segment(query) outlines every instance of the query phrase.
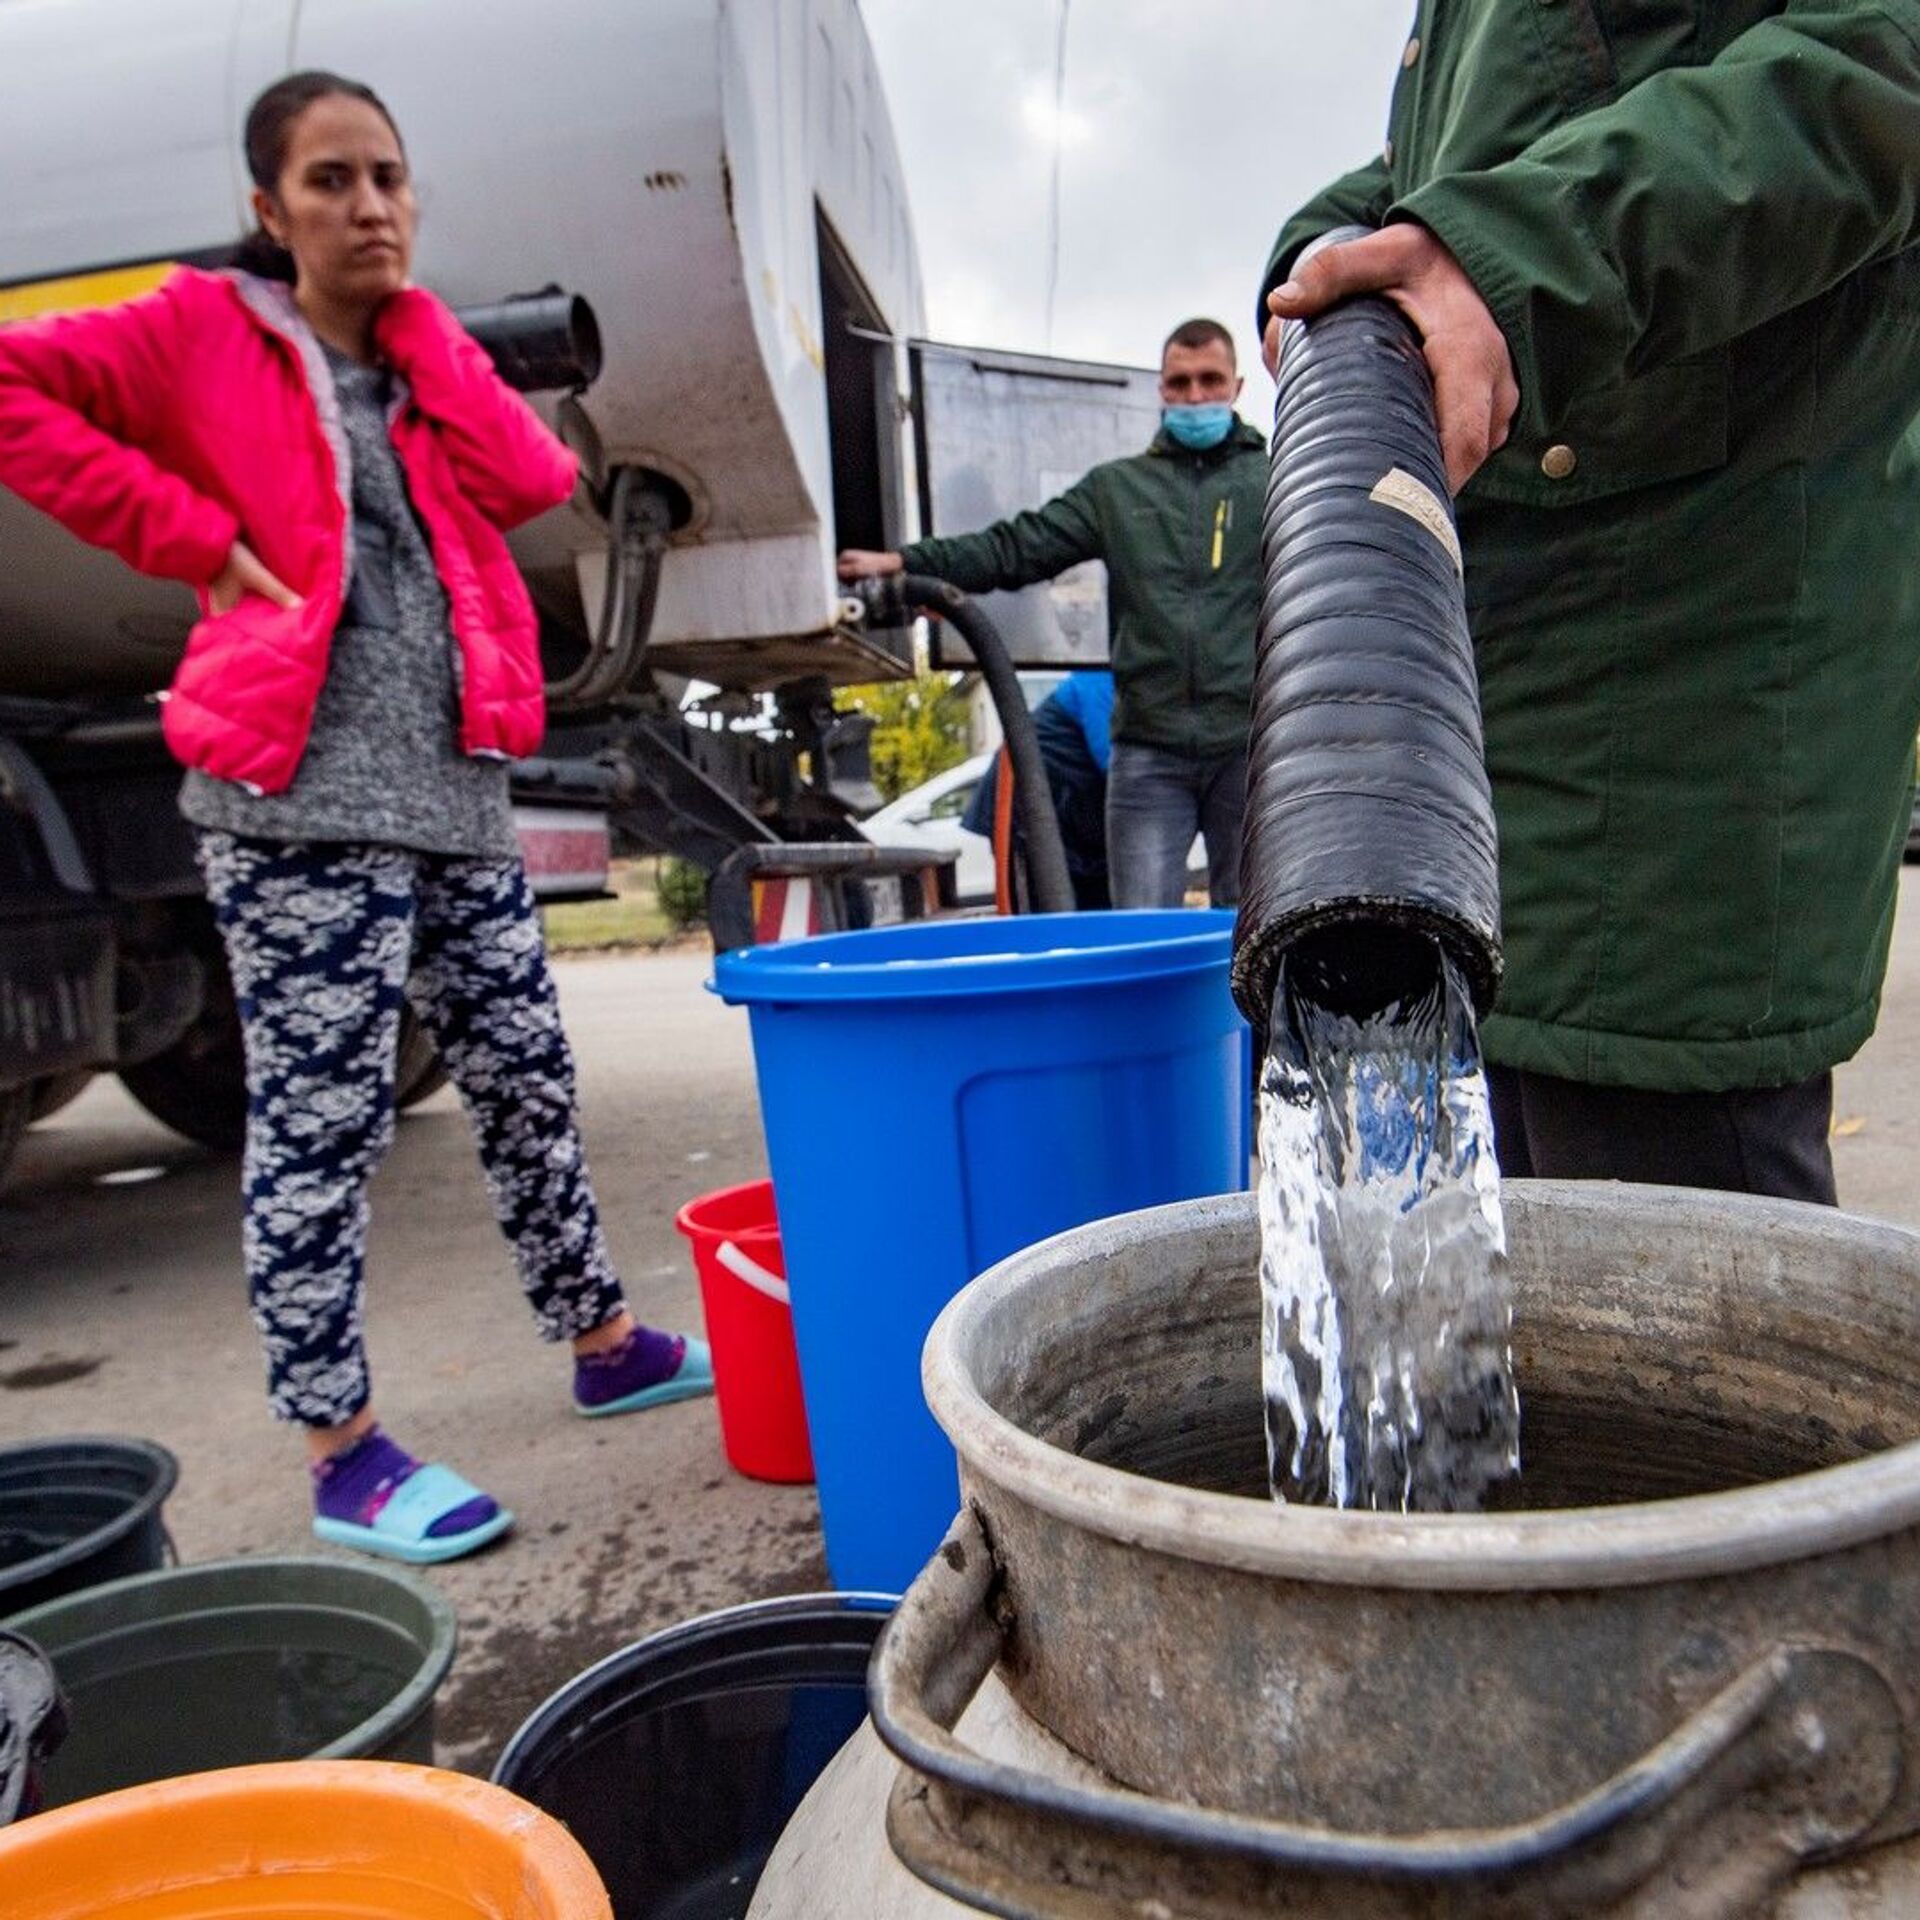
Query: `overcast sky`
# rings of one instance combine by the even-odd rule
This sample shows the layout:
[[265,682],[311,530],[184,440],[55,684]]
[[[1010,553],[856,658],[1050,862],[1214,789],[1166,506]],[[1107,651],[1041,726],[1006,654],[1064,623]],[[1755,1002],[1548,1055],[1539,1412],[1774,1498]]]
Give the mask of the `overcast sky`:
[[[1323,183],[1377,152],[1413,0],[1071,0],[1067,49],[1059,269],[1052,352],[1150,365],[1169,326],[1191,313],[1210,313],[1234,329],[1250,378],[1243,410],[1264,428],[1272,392],[1258,368],[1252,309],[1260,273],[1280,222]],[[966,344],[1044,351],[1057,0],[860,0],[888,93],[925,274],[930,334]]]

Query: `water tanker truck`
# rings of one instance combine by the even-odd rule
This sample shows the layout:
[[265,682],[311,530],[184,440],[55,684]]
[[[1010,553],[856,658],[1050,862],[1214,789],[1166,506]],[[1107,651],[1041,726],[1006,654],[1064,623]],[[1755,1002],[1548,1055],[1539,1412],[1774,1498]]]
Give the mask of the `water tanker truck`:
[[[805,845],[823,887],[871,804],[865,719],[834,712],[833,689],[911,672],[911,631],[879,624],[834,579],[839,546],[892,547],[942,515],[966,525],[1038,498],[1059,473],[1145,441],[1152,383],[1132,372],[925,346],[914,231],[875,61],[853,0],[552,0],[538,9],[494,0],[39,0],[0,7],[0,64],[11,105],[0,121],[0,324],[129,298],[182,264],[219,265],[250,220],[239,132],[250,100],[284,71],[322,66],[374,84],[407,137],[422,208],[417,276],[449,300],[582,460],[577,494],[512,540],[541,619],[551,727],[540,756],[515,767],[516,817],[535,890],[550,901],[600,890],[611,851],[674,851],[713,871],[741,852]],[[234,1144],[244,1124],[238,1021],[159,730],[159,703],[196,613],[183,588],[139,577],[0,491],[0,1165],[26,1125],[107,1069],[161,1120],[208,1144]],[[1098,581],[1012,608],[1021,664],[1075,663],[1105,655]],[[407,1031],[397,1072],[402,1104],[438,1084],[431,1048]]]

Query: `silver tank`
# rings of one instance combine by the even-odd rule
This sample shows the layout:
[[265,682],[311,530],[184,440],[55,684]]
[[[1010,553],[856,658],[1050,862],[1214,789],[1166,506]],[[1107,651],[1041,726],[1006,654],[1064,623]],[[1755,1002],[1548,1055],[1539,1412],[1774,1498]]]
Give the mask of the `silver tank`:
[[[602,324],[607,366],[583,406],[608,463],[648,466],[684,488],[691,516],[666,558],[650,656],[656,664],[724,684],[755,681],[757,661],[798,648],[813,672],[857,665],[834,574],[824,275],[857,294],[858,319],[883,336],[923,332],[921,285],[903,178],[872,51],[853,0],[407,0],[40,0],[0,7],[0,181],[0,321],[108,302],[156,283],[172,262],[215,258],[250,224],[239,137],[247,104],[287,70],[318,65],[370,82],[392,107],[414,159],[423,209],[417,275],[459,307],[556,284],[587,297]],[[78,543],[0,489],[0,693],[85,694],[164,686],[192,617],[190,598]],[[514,538],[545,603],[597,606],[606,537],[596,514],[562,507]]]
[[1242,1195],[1099,1223],[1014,1257],[970,1287],[936,1325],[925,1355],[928,1400],[959,1451],[965,1507],[948,1541],[906,1597],[875,1658],[875,1721],[803,1808],[762,1880],[757,1920],[850,1911],[847,1888],[876,1889],[869,1910],[910,1918],[956,1911],[945,1894],[1001,1915],[1068,1916],[1629,1916],[1892,1920],[1920,1902],[1920,1234],[1813,1208],[1655,1189],[1512,1182],[1507,1189],[1527,1472],[1509,1505],[1487,1515],[1406,1517],[1275,1508],[1264,1499],[1254,1201]]

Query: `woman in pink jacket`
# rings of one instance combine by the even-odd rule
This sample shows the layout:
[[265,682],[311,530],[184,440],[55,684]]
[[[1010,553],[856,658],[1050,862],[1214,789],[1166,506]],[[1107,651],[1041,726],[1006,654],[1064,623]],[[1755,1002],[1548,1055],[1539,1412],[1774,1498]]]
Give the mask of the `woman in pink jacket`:
[[168,743],[189,769],[180,796],[226,945],[245,1033],[250,1104],[244,1173],[246,1262],[275,1414],[306,1427],[320,1537],[414,1562],[452,1559],[504,1533],[512,1515],[444,1466],[419,1464],[375,1424],[361,1333],[367,1183],[392,1136],[393,1059],[403,997],[410,997],[470,1110],[493,1204],[544,1337],[572,1341],[577,1411],[621,1413],[711,1390],[705,1344],[642,1327],[628,1312],[604,1241],[575,1123],[573,1067],[511,821],[505,761],[535,748],[544,727],[537,621],[503,532],[567,497],[574,462],[437,299],[408,283],[416,210],[399,132],[373,92],[333,75],[304,72],[271,87],[251,109],[245,139],[259,228],[228,273],[179,272],[155,293],[119,307],[0,329],[0,482],[135,567],[195,587],[203,609],[163,709]]

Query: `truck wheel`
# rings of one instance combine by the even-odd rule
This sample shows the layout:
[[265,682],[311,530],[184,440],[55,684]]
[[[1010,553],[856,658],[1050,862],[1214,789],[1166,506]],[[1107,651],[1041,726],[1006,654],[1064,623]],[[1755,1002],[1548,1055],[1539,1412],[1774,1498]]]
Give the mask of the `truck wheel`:
[[0,1090],[0,1179],[4,1176],[11,1159],[32,1118],[33,1088],[29,1085]]
[[[244,1145],[247,1103],[242,1032],[221,944],[211,936],[196,947],[207,969],[206,1002],[188,1030],[160,1054],[120,1070],[120,1078],[134,1098],[156,1118],[197,1143],[230,1151]],[[423,1101],[446,1082],[447,1075],[432,1042],[410,1006],[403,1006],[396,1053],[396,1106],[403,1109]]]
[[208,969],[205,1002],[186,1031],[159,1054],[119,1070],[119,1078],[138,1103],[161,1122],[199,1144],[222,1150],[237,1150],[244,1142],[247,1101],[241,1027],[223,957],[216,945],[201,952]]
[[[156,1057],[121,1070],[121,1079],[135,1099],[155,1117],[192,1140],[218,1149],[233,1150],[244,1144],[246,1117],[244,1058],[239,1022],[223,972],[217,995],[182,1038]],[[431,1041],[409,1008],[403,1011],[396,1064],[396,1106],[403,1110],[423,1101],[445,1084],[448,1076]]]
[[61,1110],[79,1097],[94,1077],[93,1070],[82,1068],[69,1073],[48,1076],[33,1083],[31,1090],[30,1113],[31,1123],[38,1123]]
[[409,1004],[403,1007],[396,1054],[395,1103],[397,1108],[404,1111],[420,1103],[447,1084],[448,1075],[431,1038]]

